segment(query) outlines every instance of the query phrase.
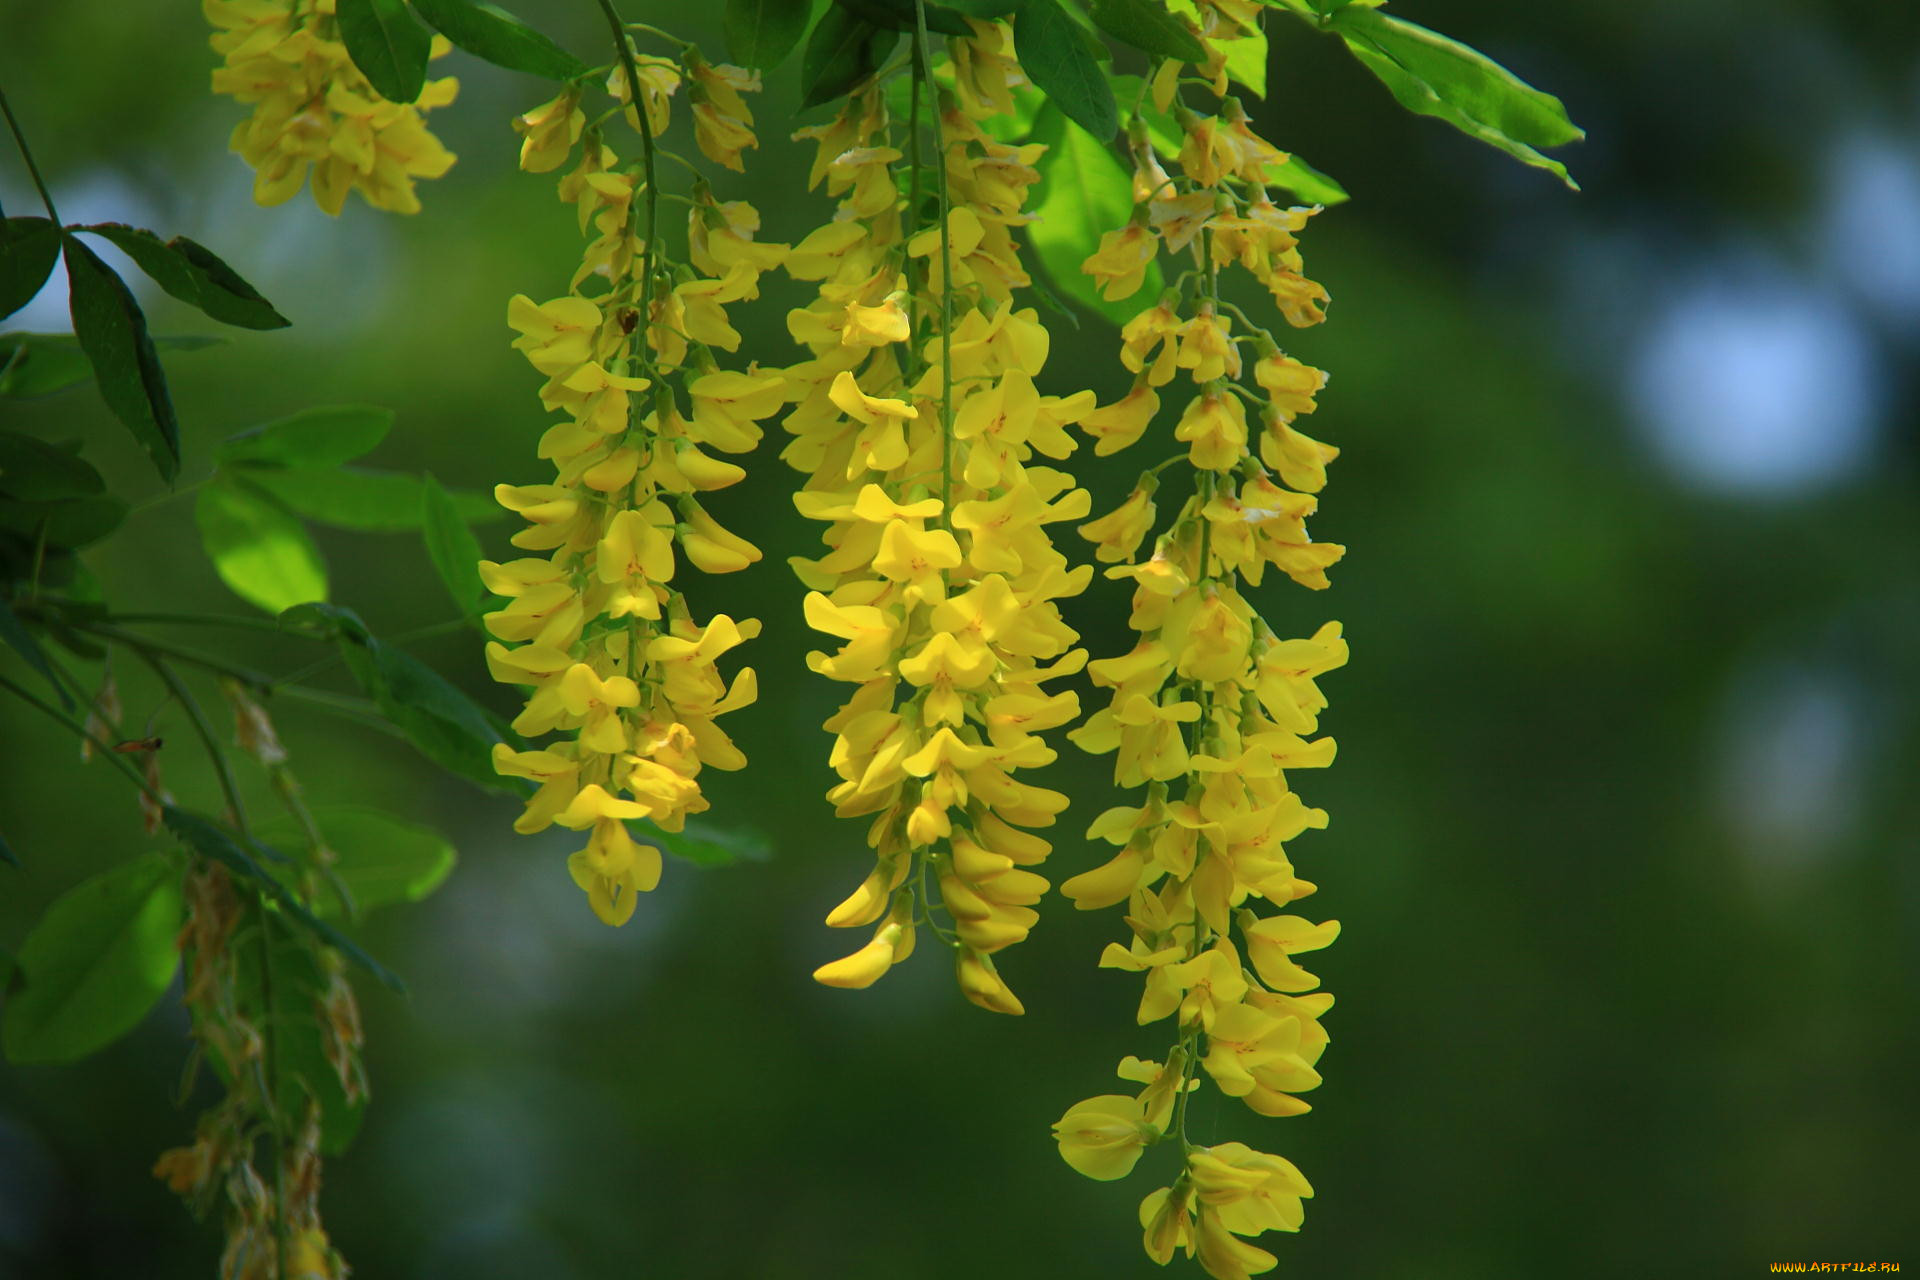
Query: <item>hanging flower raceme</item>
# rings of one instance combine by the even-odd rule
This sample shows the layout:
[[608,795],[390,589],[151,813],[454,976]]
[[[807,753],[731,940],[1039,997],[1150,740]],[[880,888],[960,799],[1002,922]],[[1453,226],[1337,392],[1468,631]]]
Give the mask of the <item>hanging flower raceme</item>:
[[[1129,132],[1135,164],[1135,217],[1108,233],[1083,268],[1116,300],[1138,292],[1147,262],[1163,251],[1185,271],[1122,330],[1121,360],[1136,376],[1130,393],[1083,420],[1104,454],[1132,445],[1150,429],[1165,398],[1182,452],[1153,466],[1118,508],[1080,527],[1113,578],[1133,581],[1132,650],[1088,665],[1090,678],[1110,696],[1071,737],[1087,751],[1115,754],[1115,782],[1140,796],[1099,816],[1087,835],[1117,848],[1109,862],[1065,881],[1062,890],[1083,910],[1126,904],[1130,940],[1109,945],[1100,964],[1143,976],[1138,1022],[1176,1024],[1164,1061],[1124,1060],[1119,1075],[1135,1089],[1075,1104],[1054,1127],[1063,1158],[1089,1178],[1120,1179],[1153,1143],[1178,1139],[1180,1165],[1170,1184],[1148,1195],[1139,1210],[1147,1253],[1162,1264],[1183,1249],[1217,1277],[1242,1277],[1274,1267],[1275,1257],[1240,1238],[1299,1227],[1310,1185],[1289,1162],[1233,1142],[1202,1148],[1186,1138],[1187,1099],[1206,1081],[1267,1117],[1302,1113],[1327,1038],[1319,1019],[1333,1001],[1294,957],[1331,943],[1339,926],[1294,915],[1291,906],[1316,888],[1296,875],[1287,845],[1328,818],[1294,793],[1291,772],[1330,764],[1333,741],[1313,737],[1324,701],[1315,680],[1347,660],[1339,625],[1330,622],[1306,639],[1281,639],[1247,598],[1270,566],[1306,587],[1321,588],[1343,548],[1311,541],[1305,527],[1335,451],[1294,429],[1325,381],[1219,296],[1220,273],[1238,265],[1269,289],[1283,318],[1297,327],[1321,320],[1326,294],[1303,276],[1295,237],[1313,210],[1275,207],[1265,187],[1270,166],[1286,157],[1256,135],[1231,97],[1206,117],[1173,102],[1182,67],[1166,62],[1151,82],[1162,112],[1171,107],[1183,133],[1177,155],[1157,155],[1141,120]],[[1202,2],[1194,29],[1210,59],[1196,69],[1225,93],[1223,42],[1253,30],[1250,7]],[[1156,520],[1163,482],[1185,471],[1191,490],[1164,527]]]
[[[875,868],[826,921],[837,928],[875,927],[870,942],[814,974],[825,985],[865,988],[913,950],[917,926],[931,928],[954,954],[962,993],[990,1011],[1022,1012],[992,958],[1027,935],[1048,880],[1031,870],[1052,848],[1028,829],[1051,825],[1067,799],[1018,776],[1056,758],[1041,736],[1078,718],[1077,696],[1046,687],[1085,664],[1055,602],[1084,590],[1092,569],[1073,569],[1052,544],[1047,526],[1087,515],[1089,499],[1068,474],[1034,459],[1063,460],[1075,446],[1065,429],[1093,409],[1092,395],[1044,396],[1036,386],[1050,342],[1034,311],[1013,306],[1013,290],[1029,283],[1013,238],[1041,148],[996,142],[980,124],[1009,100],[1009,35],[1001,23],[971,22],[972,36],[947,41],[951,62],[922,77],[918,57],[907,121],[891,115],[878,85],[857,93],[832,123],[800,131],[819,146],[811,179],[839,200],[835,218],[796,244],[786,271],[819,286],[815,301],[789,315],[789,329],[812,357],[788,370],[787,461],[809,477],[796,499],[802,514],[825,523],[825,556],[791,562],[807,588],[806,619],[834,645],[808,656],[812,670],[857,688],[826,728],[836,736],[829,762],[841,780],[827,795],[841,816],[866,818]],[[923,133],[935,144],[930,162],[920,159]],[[955,89],[933,91],[951,67]]]
[[[394,103],[383,99],[354,64],[339,37],[334,0],[202,0],[206,19],[218,29],[209,42],[224,64],[212,74],[212,88],[254,108],[250,116],[235,127],[230,146],[255,170],[254,198],[262,205],[277,205],[291,198],[310,180],[314,201],[329,214],[339,214],[350,191],[357,190],[372,206],[406,214],[419,212],[414,179],[441,177],[456,159],[424,125],[423,113],[452,102],[459,86],[452,76],[427,81],[414,103]],[[443,36],[433,36],[431,57],[443,56],[451,48]]]
[[[785,382],[778,372],[722,368],[719,355],[739,348],[725,307],[758,294],[758,276],[783,261],[787,246],[755,241],[759,216],[743,202],[715,203],[702,186],[693,193],[687,262],[669,263],[660,248],[651,150],[670,123],[670,100],[683,85],[694,85],[698,136],[727,138],[733,155],[753,142],[741,91],[758,88],[757,74],[706,63],[688,46],[681,63],[643,55],[615,70],[607,88],[641,137],[642,161],[624,166],[581,108],[578,87],[519,118],[523,168],[540,173],[561,168],[579,143],[579,162],[560,182],[560,196],[577,207],[582,229],[596,231],[568,294],[542,303],[516,296],[507,310],[517,347],[543,376],[542,403],[562,416],[542,436],[538,451],[556,470],[551,483],[498,487],[497,499],[528,523],[511,541],[532,556],[480,566],[486,585],[508,603],[486,617],[494,678],[530,691],[513,728],[526,738],[558,737],[531,749],[495,748],[496,769],[535,785],[516,830],[534,833],[555,823],[586,834],[568,866],[601,920],[622,924],[662,874],[659,849],[633,839],[627,822],[644,819],[671,833],[708,806],[698,779],[703,768],[740,769],[746,759],[716,720],[756,698],[752,668],[723,679],[718,660],[759,631],[759,623],[717,614],[701,625],[675,580],[686,563],[707,574],[736,571],[761,558],[759,550],[722,526],[704,506],[704,495],[742,480],[743,469],[715,455],[748,452],[762,436],[759,422],[785,406]],[[633,108],[627,64],[641,87],[641,117]]]

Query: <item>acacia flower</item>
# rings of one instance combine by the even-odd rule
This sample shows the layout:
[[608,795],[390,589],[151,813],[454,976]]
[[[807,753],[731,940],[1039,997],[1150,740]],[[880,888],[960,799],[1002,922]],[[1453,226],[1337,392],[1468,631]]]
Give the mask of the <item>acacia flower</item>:
[[[704,452],[746,453],[762,438],[759,424],[786,404],[785,379],[775,371],[721,369],[711,353],[739,344],[724,309],[757,293],[757,274],[780,263],[787,246],[757,240],[759,215],[743,202],[716,203],[701,189],[691,203],[687,264],[669,264],[659,243],[658,194],[645,188],[646,165],[622,168],[597,126],[581,124],[577,88],[520,118],[523,167],[538,172],[558,170],[577,141],[583,158],[559,188],[593,234],[568,294],[541,303],[517,295],[507,309],[515,346],[546,379],[541,403],[563,417],[542,434],[538,453],[555,467],[553,483],[498,487],[496,498],[528,523],[512,542],[535,555],[507,564],[483,563],[483,581],[509,603],[484,618],[496,640],[486,651],[495,678],[529,690],[513,728],[523,736],[562,736],[530,750],[496,749],[496,770],[538,784],[516,829],[536,832],[552,823],[587,832],[586,846],[569,857],[569,870],[602,921],[621,925],[661,876],[660,851],[635,839],[627,824],[644,819],[671,834],[708,806],[698,777],[704,768],[739,769],[746,759],[716,721],[755,699],[758,685],[749,667],[729,681],[718,670],[724,655],[758,633],[758,622],[719,615],[697,624],[675,578],[684,564],[706,573],[734,572],[761,558],[758,549],[722,524],[699,497],[737,482],[745,472]],[[742,91],[758,88],[757,74],[706,63],[688,46],[685,66],[646,56],[636,58],[647,124],[655,135],[669,128],[673,94],[689,81],[699,145],[735,158],[751,141]],[[623,104],[633,98],[623,69],[616,69],[608,90]],[[632,109],[620,113],[638,132],[641,119]]]
[[[1328,1039],[1319,1022],[1333,1001],[1294,957],[1330,944],[1340,927],[1291,913],[1263,916],[1256,904],[1291,905],[1315,890],[1295,873],[1288,844],[1328,820],[1292,790],[1296,772],[1332,763],[1333,741],[1312,736],[1325,703],[1315,679],[1347,659],[1337,623],[1303,640],[1280,640],[1248,597],[1270,565],[1301,585],[1322,589],[1342,547],[1312,541],[1305,528],[1336,452],[1292,426],[1313,409],[1326,376],[1282,353],[1271,335],[1221,301],[1220,272],[1238,267],[1267,287],[1288,324],[1316,324],[1324,315],[1325,291],[1304,276],[1296,237],[1312,210],[1278,210],[1263,185],[1284,154],[1256,134],[1239,104],[1226,99],[1212,116],[1174,105],[1180,64],[1165,60],[1150,82],[1157,108],[1172,112],[1183,136],[1174,155],[1159,154],[1143,122],[1130,126],[1137,210],[1124,227],[1110,231],[1084,270],[1105,287],[1141,242],[1188,255],[1194,269],[1121,329],[1121,363],[1136,376],[1129,395],[1081,420],[1104,454],[1150,434],[1162,390],[1184,375],[1190,387],[1170,436],[1187,451],[1156,465],[1117,509],[1080,527],[1112,577],[1134,581],[1131,651],[1087,665],[1105,700],[1069,737],[1085,751],[1113,754],[1115,783],[1138,791],[1136,803],[1111,807],[1086,832],[1110,851],[1061,887],[1081,910],[1126,903],[1127,941],[1108,945],[1099,964],[1141,976],[1140,1024],[1174,1023],[1165,1060],[1129,1069],[1140,1093],[1098,1097],[1072,1109],[1055,1130],[1063,1160],[1094,1178],[1120,1178],[1147,1143],[1180,1137],[1180,1174],[1140,1204],[1144,1249],[1159,1263],[1184,1250],[1216,1277],[1242,1277],[1274,1267],[1275,1257],[1241,1239],[1270,1230],[1297,1231],[1311,1187],[1289,1163],[1235,1143],[1197,1147],[1184,1136],[1185,1098],[1205,1082],[1264,1116],[1298,1115]],[[1241,0],[1200,0],[1191,28],[1208,56],[1200,69],[1224,93],[1224,42],[1255,29],[1256,7]],[[1165,467],[1184,460],[1193,490],[1144,552]],[[1127,1121],[1174,1101],[1163,1131],[1128,1130]]]

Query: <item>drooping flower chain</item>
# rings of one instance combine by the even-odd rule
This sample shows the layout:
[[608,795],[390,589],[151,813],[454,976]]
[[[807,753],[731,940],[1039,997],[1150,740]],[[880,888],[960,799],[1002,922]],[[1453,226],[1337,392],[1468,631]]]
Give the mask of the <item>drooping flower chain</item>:
[[[382,98],[353,63],[338,34],[334,0],[202,0],[205,18],[218,29],[209,42],[224,64],[212,74],[212,89],[253,107],[252,115],[235,126],[230,145],[255,170],[254,199],[262,205],[277,205],[291,198],[310,180],[315,203],[329,214],[339,214],[350,191],[357,190],[374,207],[411,215],[420,209],[413,180],[442,177],[456,159],[423,124],[424,112],[453,102],[459,85],[453,76],[428,81],[413,104],[392,103]],[[445,38],[435,34],[429,56],[440,57],[451,49]]]
[[788,247],[754,242],[759,216],[743,202],[718,205],[700,187],[692,203],[688,263],[668,264],[658,246],[652,148],[670,123],[670,99],[684,84],[693,102],[695,140],[708,157],[737,169],[742,148],[755,145],[742,92],[759,88],[758,73],[706,62],[688,45],[677,62],[649,55],[632,59],[642,104],[635,110],[627,72],[617,65],[607,86],[642,139],[642,163],[623,167],[597,125],[586,123],[578,86],[520,118],[523,169],[554,171],[581,145],[579,163],[560,181],[560,193],[597,232],[567,295],[541,304],[517,295],[508,308],[516,346],[547,379],[541,401],[566,416],[543,435],[538,453],[556,467],[552,484],[498,487],[497,499],[529,522],[511,541],[538,556],[481,565],[487,587],[510,602],[484,620],[497,640],[487,650],[494,679],[532,689],[513,729],[527,737],[562,736],[535,750],[494,749],[497,770],[539,784],[515,830],[534,833],[553,823],[589,833],[568,867],[602,920],[621,925],[662,874],[659,849],[633,839],[626,821],[646,818],[671,833],[708,806],[698,779],[702,768],[740,769],[746,759],[715,719],[755,700],[755,673],[744,667],[728,686],[716,660],[760,631],[758,622],[717,614],[701,627],[673,579],[682,558],[707,574],[737,571],[761,557],[758,550],[717,523],[699,496],[740,481],[743,469],[710,454],[750,452],[762,435],[757,423],[784,404],[784,381],[776,372],[722,370],[714,353],[737,351],[740,338],[727,322],[726,305],[758,296],[758,275],[782,262]]
[[[1049,540],[1046,525],[1086,515],[1089,499],[1066,472],[1030,463],[1034,453],[1062,460],[1075,445],[1063,429],[1094,407],[1091,393],[1044,397],[1035,388],[1050,341],[1032,309],[1015,309],[1011,291],[1029,283],[1013,239],[1040,148],[996,142],[980,125],[1011,110],[1010,86],[1019,76],[1004,24],[972,21],[972,36],[948,40],[949,61],[926,80],[953,79],[937,91],[917,75],[904,139],[877,86],[858,93],[832,123],[799,132],[819,145],[810,181],[840,199],[835,219],[794,246],[787,273],[819,284],[819,298],[789,316],[789,329],[813,357],[788,370],[787,462],[809,476],[795,500],[802,514],[827,523],[825,557],[791,562],[807,587],[807,621],[839,646],[808,657],[813,670],[859,688],[825,727],[836,735],[830,763],[842,780],[827,795],[842,817],[868,817],[874,871],[826,920],[833,927],[878,926],[866,946],[815,971],[817,981],[840,987],[867,987],[913,950],[916,924],[928,924],[953,951],[963,994],[993,1012],[1022,1013],[992,957],[1027,936],[1048,881],[1032,870],[1052,847],[1027,829],[1050,825],[1068,799],[1015,777],[1056,757],[1039,735],[1078,717],[1077,696],[1043,688],[1086,662],[1054,602],[1085,590],[1091,567],[1073,570]],[[937,145],[932,176],[916,161],[923,87]],[[895,169],[908,161],[908,219],[902,221]]]
[[[1096,1180],[1125,1177],[1148,1146],[1166,1139],[1179,1145],[1178,1172],[1140,1206],[1146,1252],[1161,1264],[1183,1249],[1216,1277],[1242,1277],[1274,1267],[1275,1257],[1240,1238],[1299,1227],[1310,1184],[1291,1163],[1232,1141],[1201,1147],[1186,1136],[1187,1099],[1205,1080],[1267,1117],[1300,1114],[1327,1036],[1318,1021],[1333,1001],[1292,957],[1332,942],[1339,925],[1255,911],[1257,899],[1282,908],[1314,891],[1290,863],[1285,843],[1327,820],[1290,789],[1289,772],[1331,763],[1333,740],[1312,739],[1324,701],[1314,679],[1347,661],[1337,622],[1302,640],[1280,640],[1243,594],[1272,565],[1303,586],[1321,588],[1342,547],[1311,542],[1304,527],[1335,451],[1294,430],[1295,417],[1312,411],[1325,376],[1283,354],[1270,336],[1219,297],[1219,272],[1237,264],[1267,286],[1290,325],[1318,323],[1327,296],[1302,274],[1294,235],[1314,210],[1277,208],[1265,190],[1268,168],[1286,157],[1255,133],[1227,88],[1221,42],[1252,32],[1257,11],[1243,5],[1201,0],[1195,31],[1211,55],[1200,70],[1221,101],[1213,116],[1175,108],[1182,135],[1174,179],[1163,168],[1141,120],[1132,123],[1136,209],[1131,223],[1108,233],[1083,268],[1115,299],[1138,289],[1147,263],[1164,250],[1187,268],[1173,288],[1123,328],[1121,357],[1137,378],[1128,396],[1087,418],[1102,454],[1133,444],[1156,414],[1160,392],[1177,378],[1191,384],[1173,436],[1186,444],[1193,491],[1143,558],[1138,549],[1154,527],[1159,476],[1178,456],[1149,470],[1119,509],[1081,527],[1114,577],[1134,580],[1133,650],[1089,665],[1089,676],[1112,696],[1071,738],[1088,751],[1117,753],[1115,781],[1145,791],[1140,804],[1103,813],[1087,834],[1120,847],[1111,861],[1062,885],[1082,910],[1126,903],[1130,943],[1109,945],[1100,964],[1145,975],[1140,1024],[1175,1018],[1178,1029],[1163,1061],[1123,1060],[1119,1076],[1143,1089],[1087,1099],[1068,1110],[1054,1128],[1064,1159]],[[1151,82],[1159,110],[1172,108],[1185,67],[1166,61]],[[1248,427],[1248,407],[1259,413],[1257,454]]]

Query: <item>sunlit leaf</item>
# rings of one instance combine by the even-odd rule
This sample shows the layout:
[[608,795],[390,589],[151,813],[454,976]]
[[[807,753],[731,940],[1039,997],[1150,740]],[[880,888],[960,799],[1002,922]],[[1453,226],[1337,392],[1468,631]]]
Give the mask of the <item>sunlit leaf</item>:
[[184,912],[179,873],[166,857],[154,851],[84,882],[57,898],[25,939],[16,960],[24,982],[6,1004],[0,1035],[7,1059],[16,1063],[64,1062],[86,1056],[124,1035],[144,1018],[170,984],[179,962],[175,942]]
[[194,513],[204,549],[220,577],[238,596],[275,615],[296,604],[327,597],[327,576],[323,561],[303,525],[268,498],[228,477],[217,477],[198,492]]
[[1355,3],[1332,13],[1325,24],[1342,37],[1355,57],[1384,83],[1402,105],[1415,113],[1433,116],[1531,166],[1551,171],[1572,189],[1579,189],[1562,163],[1536,150],[1580,140],[1585,133],[1571,122],[1560,99],[1532,87],[1482,53],[1428,29]]
[[[1026,227],[1028,238],[1057,291],[1120,325],[1140,311],[1137,301],[1106,301],[1093,279],[1082,272],[1082,264],[1097,248],[1104,232],[1126,225],[1133,209],[1130,175],[1112,151],[1084,132],[1069,126],[1064,116],[1049,103],[1037,116],[1032,140],[1048,145],[1037,166],[1042,176],[1037,203],[1032,207],[1037,219]],[[1157,262],[1149,266],[1141,293],[1150,298],[1157,296],[1164,282]]]

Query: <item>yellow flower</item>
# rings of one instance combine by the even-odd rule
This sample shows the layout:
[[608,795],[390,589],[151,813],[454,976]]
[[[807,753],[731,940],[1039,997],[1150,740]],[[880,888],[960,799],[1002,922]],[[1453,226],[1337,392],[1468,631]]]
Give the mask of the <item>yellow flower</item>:
[[1175,439],[1190,443],[1189,458],[1194,467],[1215,472],[1230,471],[1245,454],[1248,438],[1248,430],[1244,407],[1236,396],[1217,390],[1210,390],[1190,402],[1174,432]]
[[1152,230],[1144,222],[1134,221],[1121,229],[1104,233],[1098,250],[1083,262],[1082,271],[1094,278],[1101,287],[1103,296],[1111,302],[1133,296],[1143,285],[1146,271],[1158,255],[1158,241]]
[[1100,456],[1106,456],[1127,447],[1139,439],[1159,409],[1159,400],[1148,377],[1136,379],[1134,387],[1120,400],[1089,413],[1080,422],[1081,428],[1096,438],[1095,453]]
[[872,561],[873,568],[890,580],[903,584],[906,598],[911,601],[938,602],[946,594],[941,572],[958,567],[962,561],[960,549],[952,534],[944,530],[920,530],[905,520],[893,519],[888,522],[882,536],[879,553]]
[[1082,537],[1095,544],[1095,553],[1099,560],[1108,562],[1129,560],[1154,524],[1156,509],[1151,497],[1158,485],[1151,474],[1144,475],[1120,507],[1098,519],[1079,526],[1078,531]]
[[[458,83],[451,78],[427,81],[413,104],[390,103],[375,93],[337,38],[330,6],[296,4],[294,0],[203,0],[203,12],[216,30],[209,43],[224,62],[212,75],[212,88],[254,108],[252,116],[234,129],[230,145],[256,170],[254,196],[264,206],[290,199],[309,179],[316,204],[330,214],[339,214],[349,191],[357,190],[374,207],[410,214],[420,209],[413,180],[443,176],[455,159],[423,125],[423,113],[454,100]],[[428,56],[441,57],[451,49],[444,37],[434,36]]]
[[578,87],[570,87],[551,101],[514,118],[513,127],[523,138],[519,161],[520,168],[528,172],[539,173],[549,172],[565,162],[584,128],[585,116],[579,105],[580,95]]
[[1103,1095],[1074,1104],[1054,1125],[1054,1133],[1062,1158],[1077,1171],[1091,1178],[1104,1181],[1122,1178],[1130,1173],[1153,1134],[1143,1120],[1141,1103],[1135,1098],[1122,1095]]

